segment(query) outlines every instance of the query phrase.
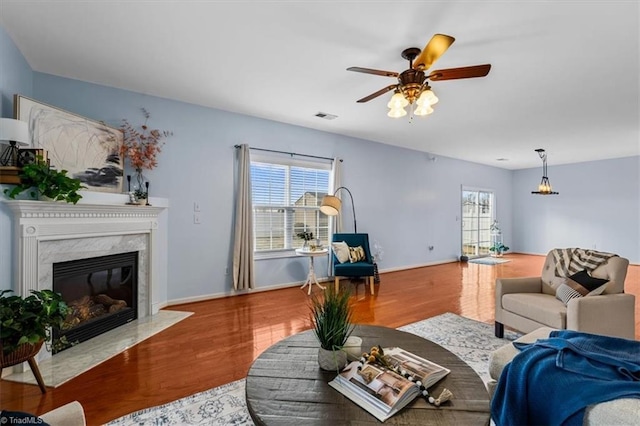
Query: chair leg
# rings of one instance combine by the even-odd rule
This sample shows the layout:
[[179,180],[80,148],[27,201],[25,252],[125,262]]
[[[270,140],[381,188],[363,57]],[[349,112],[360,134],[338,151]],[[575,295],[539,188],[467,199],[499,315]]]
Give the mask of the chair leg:
[[338,293],[339,291],[339,285],[340,279],[337,277],[336,276],[334,282],[336,283],[334,284],[335,288],[335,292]]
[[499,338],[503,338],[504,336],[504,325],[501,323],[496,321],[495,324],[495,336]]
[[46,393],[46,388],[43,379],[36,362],[35,357],[32,357],[28,359],[28,363],[34,375],[42,393]]
[[374,287],[374,276],[370,276],[369,279],[370,289],[371,295],[373,295],[375,294]]

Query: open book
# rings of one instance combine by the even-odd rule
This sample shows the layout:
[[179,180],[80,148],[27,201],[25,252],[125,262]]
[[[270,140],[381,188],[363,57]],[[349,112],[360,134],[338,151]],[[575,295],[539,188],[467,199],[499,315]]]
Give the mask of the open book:
[[[328,384],[334,388],[370,413],[382,422],[392,416],[420,394],[420,389],[416,384],[395,372],[373,364],[366,364],[362,369],[358,371],[359,361],[354,361],[347,365],[338,376]],[[396,365],[405,370],[422,382],[427,389],[450,373],[450,370],[404,350],[400,348],[384,348],[384,354],[392,365]]]

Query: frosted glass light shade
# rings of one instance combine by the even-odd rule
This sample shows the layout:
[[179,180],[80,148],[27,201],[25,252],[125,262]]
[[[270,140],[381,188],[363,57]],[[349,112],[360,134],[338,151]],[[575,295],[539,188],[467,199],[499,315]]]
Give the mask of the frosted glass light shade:
[[387,115],[392,118],[399,118],[405,116],[407,113],[405,109],[401,108],[396,108],[394,109],[390,109]]
[[427,89],[422,92],[420,96],[416,102],[419,106],[421,106],[425,104],[433,105],[439,101],[437,100],[439,100],[431,89]]
[[400,92],[396,92],[392,97],[387,105],[388,108],[393,109],[398,109],[406,107],[409,103],[409,102]]
[[415,115],[419,116],[423,116],[428,115],[434,112],[433,108],[427,103],[422,104],[424,105],[419,105],[414,112]]

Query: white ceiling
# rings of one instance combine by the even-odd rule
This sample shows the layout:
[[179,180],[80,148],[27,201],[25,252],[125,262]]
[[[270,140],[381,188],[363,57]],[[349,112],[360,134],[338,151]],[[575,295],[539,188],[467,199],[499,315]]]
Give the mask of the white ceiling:
[[[0,21],[35,71],[86,81],[326,131],[510,169],[542,166],[534,148],[546,148],[549,165],[640,155],[639,78],[639,3],[635,1],[519,1],[264,1],[118,1],[0,0]],[[354,101],[395,82],[393,78],[349,72],[345,69],[353,65],[398,72],[409,67],[400,54],[405,47],[423,47],[435,32],[454,36],[457,40],[431,69],[492,63],[491,73],[485,78],[434,82],[430,84],[440,99],[432,116],[394,119],[386,117],[389,93],[362,105]],[[331,121],[313,117],[319,111],[339,116]]]

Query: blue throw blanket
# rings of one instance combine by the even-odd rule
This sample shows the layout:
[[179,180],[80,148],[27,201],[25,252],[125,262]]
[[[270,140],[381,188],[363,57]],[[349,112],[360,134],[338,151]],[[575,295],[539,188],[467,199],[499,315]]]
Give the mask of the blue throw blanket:
[[531,425],[582,425],[585,408],[589,405],[621,398],[640,398],[640,342],[567,330],[560,330],[551,332],[549,339],[541,339],[533,344],[513,343],[521,352],[503,369],[491,406],[492,417],[498,426]]

